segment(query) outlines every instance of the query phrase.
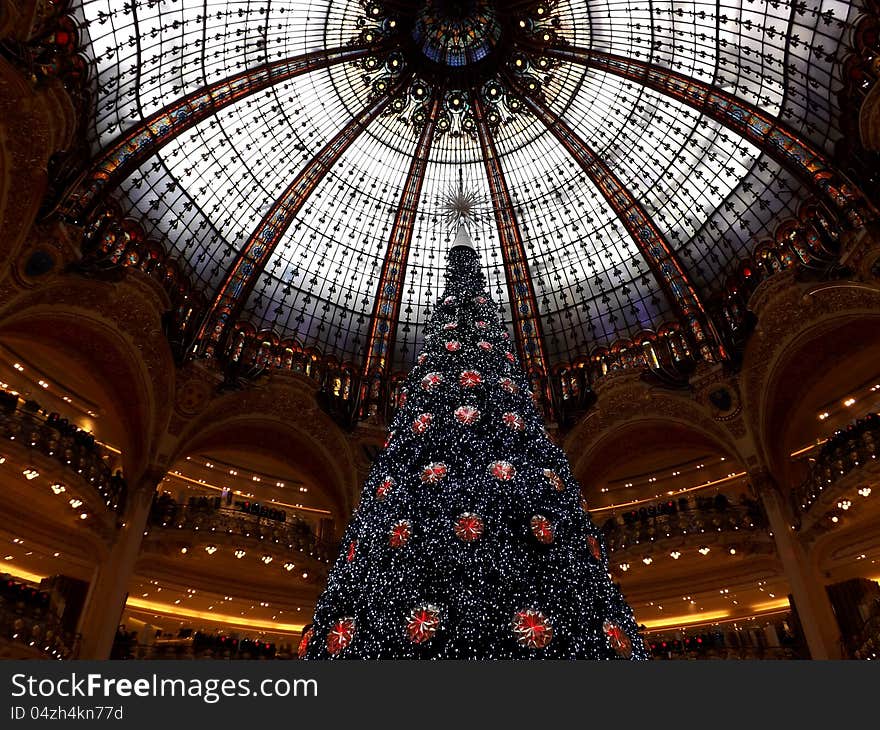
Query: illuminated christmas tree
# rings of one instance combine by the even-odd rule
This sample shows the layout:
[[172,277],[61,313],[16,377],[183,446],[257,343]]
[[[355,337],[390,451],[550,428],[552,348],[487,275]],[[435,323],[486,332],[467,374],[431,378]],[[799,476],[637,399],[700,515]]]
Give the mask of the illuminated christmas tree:
[[580,490],[562,450],[550,441],[494,302],[489,298],[477,255],[464,226],[460,224],[449,258],[446,288],[426,329],[424,349],[405,384],[385,447],[375,460],[309,631],[305,634],[300,654],[311,659],[343,658],[574,659],[648,658],[631,612],[609,575],[603,538],[582,504]]

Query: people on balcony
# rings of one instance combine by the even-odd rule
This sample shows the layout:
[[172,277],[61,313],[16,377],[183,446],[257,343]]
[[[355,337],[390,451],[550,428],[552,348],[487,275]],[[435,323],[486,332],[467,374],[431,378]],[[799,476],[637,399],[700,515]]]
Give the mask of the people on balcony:
[[83,478],[95,487],[110,509],[119,510],[123,509],[127,483],[120,470],[113,471],[107,462],[107,454],[89,431],[80,428],[55,412],[51,412],[43,419],[44,410],[37,401],[29,400],[22,403],[20,397],[2,389],[0,393],[0,435],[10,439],[22,436],[28,437],[20,441],[71,468],[81,474]]
[[261,509],[258,503],[240,502],[228,508],[220,496],[192,495],[186,504],[179,503],[167,491],[154,496],[149,523],[161,528],[170,525],[180,526],[203,527],[208,520],[212,528],[221,533],[244,535],[258,535],[275,543],[284,544],[302,551],[307,551],[322,560],[328,559],[334,549],[319,539],[311,525],[300,517],[276,508]]
[[603,525],[603,532],[611,550],[625,548],[630,542],[647,540],[670,531],[686,530],[691,531],[710,528],[715,529],[727,527],[756,527],[764,524],[764,517],[759,502],[745,495],[740,496],[738,505],[732,504],[730,498],[722,492],[711,495],[690,495],[654,502],[610,516]]
[[788,659],[800,658],[805,655],[805,647],[792,631],[788,620],[776,620],[761,628],[736,629],[728,624],[710,628],[683,630],[657,633],[647,639],[653,659],[668,660],[719,659]]
[[278,646],[274,643],[220,632],[211,633],[185,628],[180,629],[176,635],[169,635],[158,630],[147,644],[140,644],[138,631],[128,630],[124,624],[118,627],[111,654],[112,659],[216,659],[239,660],[264,660],[286,658],[292,658],[293,652],[290,645]]
[[55,658],[68,658],[74,648],[73,638],[62,629],[59,617],[53,609],[51,595],[34,585],[20,581],[7,574],[0,574],[0,641],[17,642]]
[[794,492],[795,506],[801,510],[807,510],[823,490],[857,466],[877,457],[880,444],[880,416],[876,413],[869,413],[834,431],[818,449],[815,456],[811,458],[808,475]]

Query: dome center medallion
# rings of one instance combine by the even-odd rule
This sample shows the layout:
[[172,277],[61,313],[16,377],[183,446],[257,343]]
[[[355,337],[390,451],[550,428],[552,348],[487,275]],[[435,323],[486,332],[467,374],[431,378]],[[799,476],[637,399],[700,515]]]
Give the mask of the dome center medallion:
[[414,19],[411,31],[411,37],[419,51],[430,61],[443,66],[459,68],[483,61],[494,51],[502,37],[502,25],[499,20],[493,3],[488,0],[428,0]]

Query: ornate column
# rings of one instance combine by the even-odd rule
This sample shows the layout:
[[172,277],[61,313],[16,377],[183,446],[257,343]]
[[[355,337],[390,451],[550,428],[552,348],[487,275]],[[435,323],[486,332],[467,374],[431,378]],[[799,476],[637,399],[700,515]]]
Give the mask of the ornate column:
[[749,473],[751,482],[762,502],[771,528],[776,547],[791,588],[800,621],[813,659],[842,659],[840,629],[824,584],[792,526],[793,522],[791,510],[771,475],[763,468]]
[[880,277],[880,231],[880,221],[870,221],[856,229],[844,232],[841,237],[840,263],[853,271],[856,279],[868,283],[877,284]]
[[120,528],[105,560],[96,566],[77,629],[81,637],[79,659],[108,659],[128,594],[128,589],[140,551],[142,541],[156,487],[165,474],[165,469],[155,469],[147,472],[134,486],[130,485]]
[[0,57],[0,230],[4,231],[0,244],[0,273],[5,273],[10,267],[32,227],[48,187],[48,162],[53,153],[66,149],[72,144],[76,123],[75,108],[60,79],[51,78],[36,82],[5,58]]
[[880,151],[880,83],[875,83],[866,96],[862,104],[859,115],[859,123],[861,143],[868,150],[876,152]]
[[0,3],[0,38],[10,38],[19,42],[26,42],[31,39],[41,20],[46,11],[46,0],[17,0],[17,2],[6,2]]

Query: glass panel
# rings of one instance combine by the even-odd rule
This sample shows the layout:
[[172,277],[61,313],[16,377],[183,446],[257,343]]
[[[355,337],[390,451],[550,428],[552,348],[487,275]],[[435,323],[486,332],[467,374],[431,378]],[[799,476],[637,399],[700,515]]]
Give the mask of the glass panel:
[[[617,76],[562,63],[543,86],[548,104],[574,128],[630,189],[668,240],[704,299],[760,237],[770,234],[806,194],[800,183],[750,144],[682,103]],[[237,101],[175,138],[122,181],[119,191],[126,214],[143,222],[148,235],[161,239],[211,296],[267,210],[314,155],[368,103],[370,90],[361,68],[349,63],[315,71]],[[631,57],[713,84],[781,119],[829,155],[840,135],[833,112],[839,65],[858,6],[838,0],[815,0],[811,3],[653,0],[559,0],[557,30],[571,45]],[[357,35],[362,6],[355,0],[81,0],[74,10],[95,65],[96,107],[89,138],[96,153],[151,113],[200,88],[265,63],[347,43]],[[583,171],[545,128],[525,112],[502,124],[495,138],[527,252],[551,362],[569,359],[675,317],[669,303],[620,221]],[[398,119],[386,115],[368,127],[314,190],[267,264],[245,308],[254,322],[345,360],[362,357],[384,253],[417,137]],[[436,138],[425,173],[402,299],[395,367],[408,367],[421,347],[422,325],[440,291],[450,234],[438,219],[438,199],[462,170],[473,189],[490,198],[476,137],[445,135]],[[473,229],[494,295],[510,321],[506,282],[493,215],[488,211]]]

